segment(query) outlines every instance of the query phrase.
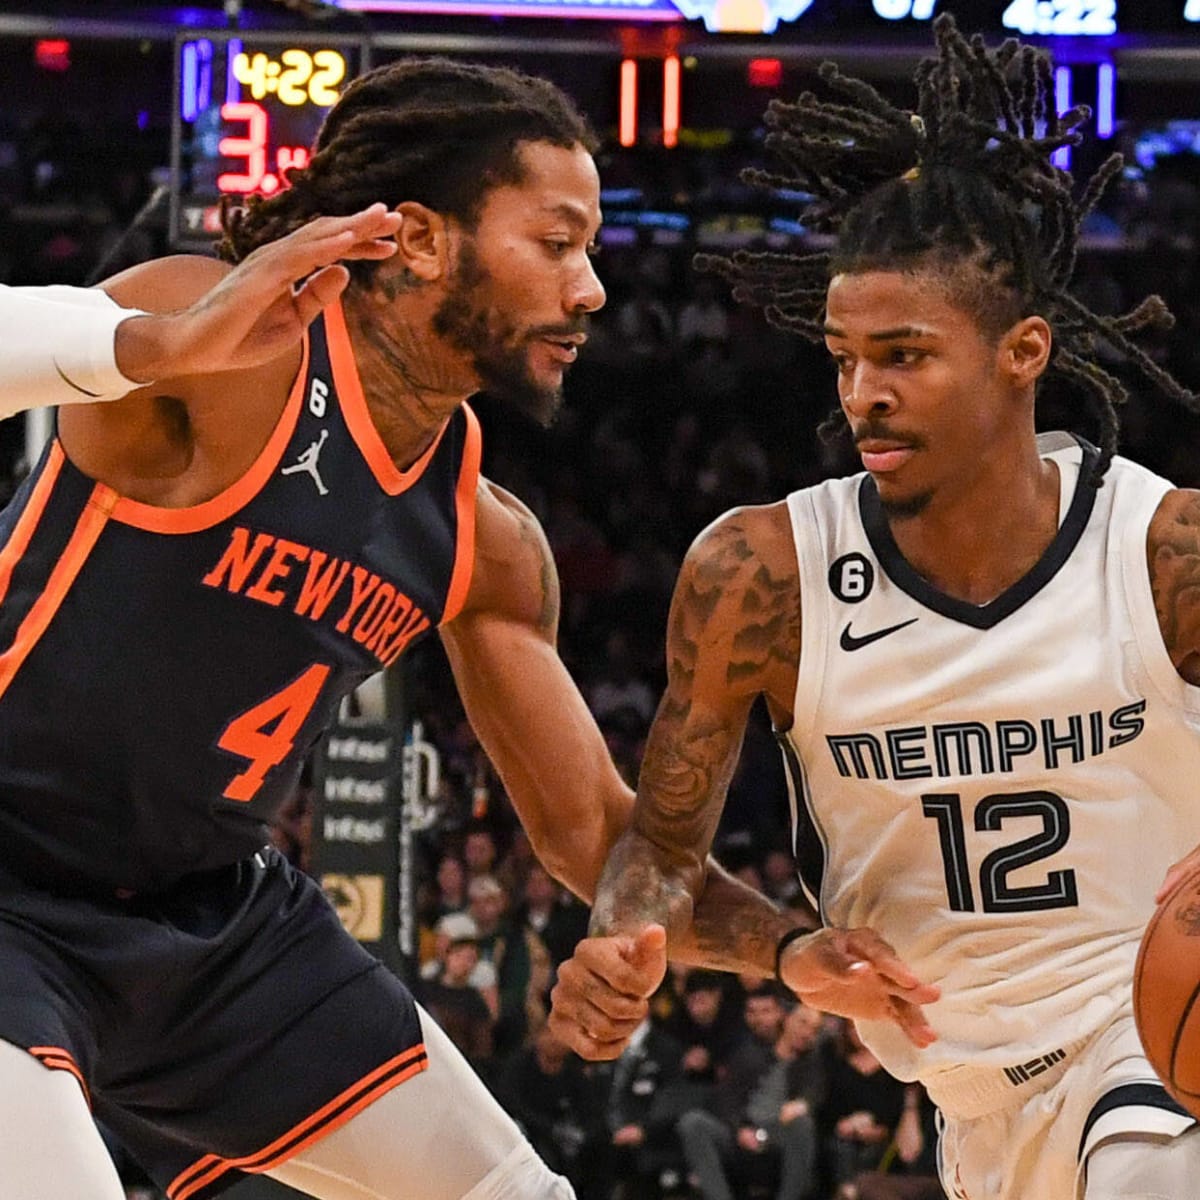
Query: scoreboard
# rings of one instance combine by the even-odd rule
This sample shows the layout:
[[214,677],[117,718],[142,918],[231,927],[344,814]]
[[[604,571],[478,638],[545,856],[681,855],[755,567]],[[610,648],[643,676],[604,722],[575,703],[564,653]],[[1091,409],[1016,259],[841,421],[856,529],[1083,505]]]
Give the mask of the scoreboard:
[[269,195],[286,186],[289,168],[305,166],[324,117],[347,83],[364,68],[365,50],[360,40],[309,35],[262,35],[214,33],[181,37],[176,45],[172,135],[172,169],[171,240],[179,247],[208,248],[218,231],[221,197],[239,198],[251,194]]
[[816,32],[841,38],[875,34],[905,27],[917,29],[943,10],[953,11],[963,29],[997,35],[1009,32],[1029,36],[1104,37],[1123,33],[1188,34],[1200,40],[1200,0],[336,0],[342,9],[369,14],[400,13],[433,13],[449,15],[560,17],[655,21],[703,20],[709,32],[757,33]]

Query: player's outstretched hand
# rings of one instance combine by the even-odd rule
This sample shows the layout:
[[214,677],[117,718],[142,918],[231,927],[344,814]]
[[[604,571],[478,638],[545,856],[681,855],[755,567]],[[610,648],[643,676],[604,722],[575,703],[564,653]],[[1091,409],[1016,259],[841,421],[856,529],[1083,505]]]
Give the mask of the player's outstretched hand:
[[661,925],[651,924],[635,935],[590,937],[577,944],[573,957],[560,966],[556,984],[551,994],[552,1008],[548,1023],[557,1037],[584,1059],[607,1060],[617,1059],[648,1011],[648,1000],[662,982],[667,968],[666,933]]
[[127,378],[141,382],[252,367],[266,363],[296,343],[318,313],[341,294],[350,278],[343,260],[377,260],[391,257],[397,249],[394,239],[402,217],[379,202],[353,215],[317,218],[286,236],[255,250],[198,301],[180,312],[132,318],[119,324],[116,337],[116,364]]
[[870,929],[822,929],[788,944],[780,960],[780,974],[784,983],[810,1007],[855,1019],[890,1020],[896,1023],[914,1045],[923,1049],[937,1038],[924,1016],[922,1006],[936,1001],[941,994],[935,986],[922,983],[897,956],[891,946]]

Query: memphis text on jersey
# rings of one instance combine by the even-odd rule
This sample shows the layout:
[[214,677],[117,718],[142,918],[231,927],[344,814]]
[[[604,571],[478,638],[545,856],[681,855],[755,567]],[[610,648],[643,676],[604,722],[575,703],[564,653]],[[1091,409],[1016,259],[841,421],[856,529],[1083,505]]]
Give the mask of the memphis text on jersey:
[[897,780],[1006,774],[1035,764],[1029,756],[1037,756],[1037,765],[1051,771],[1068,762],[1078,763],[1135,740],[1144,730],[1145,699],[1123,705],[1107,713],[1101,710],[1071,714],[1064,719],[973,721],[904,726],[878,733],[864,732],[825,736],[839,775],[844,778]]
[[365,567],[302,544],[239,525],[232,529],[229,544],[214,567],[203,578],[204,584],[278,608],[287,605],[296,615],[329,625],[340,634],[347,635],[386,666],[393,664],[413,640],[430,627],[430,620],[422,610],[394,584]]

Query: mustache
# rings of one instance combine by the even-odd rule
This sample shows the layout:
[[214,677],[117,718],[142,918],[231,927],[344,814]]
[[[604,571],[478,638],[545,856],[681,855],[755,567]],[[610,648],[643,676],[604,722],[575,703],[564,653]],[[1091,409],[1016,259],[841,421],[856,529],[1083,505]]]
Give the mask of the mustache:
[[891,428],[885,423],[877,421],[869,421],[850,430],[856,447],[869,440],[892,441],[917,449],[924,448],[924,439],[916,435]]
[[589,335],[591,327],[591,320],[586,316],[582,316],[574,321],[556,325],[545,325],[532,328],[526,333],[526,337],[530,339],[571,337],[578,334]]

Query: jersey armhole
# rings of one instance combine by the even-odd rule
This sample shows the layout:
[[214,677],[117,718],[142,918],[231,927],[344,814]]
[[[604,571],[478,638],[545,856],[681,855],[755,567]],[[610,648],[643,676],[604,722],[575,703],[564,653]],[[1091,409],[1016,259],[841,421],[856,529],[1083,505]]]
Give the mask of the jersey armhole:
[[787,732],[797,746],[808,743],[819,707],[826,674],[828,647],[828,614],[820,601],[822,580],[817,565],[825,562],[825,550],[821,542],[821,529],[812,489],[790,493],[787,502],[797,560],[801,632],[796,691],[792,701],[793,724]]

